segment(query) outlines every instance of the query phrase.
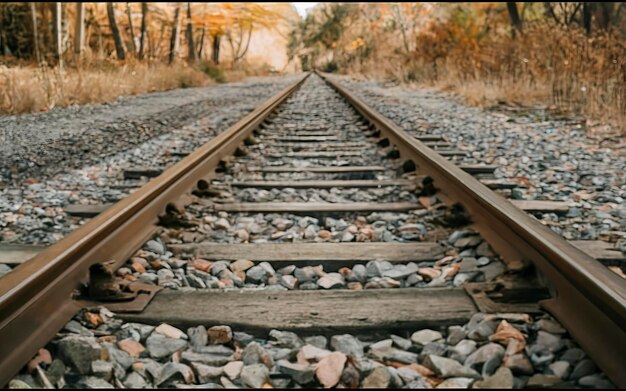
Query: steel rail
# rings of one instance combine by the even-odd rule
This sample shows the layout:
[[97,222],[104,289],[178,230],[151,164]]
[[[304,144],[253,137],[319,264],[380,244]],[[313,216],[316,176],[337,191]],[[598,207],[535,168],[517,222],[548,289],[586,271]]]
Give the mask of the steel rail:
[[10,380],[35,353],[50,340],[80,308],[72,298],[73,291],[87,280],[89,267],[96,263],[111,260],[118,266],[142,246],[146,239],[154,232],[159,215],[163,213],[169,203],[173,202],[180,196],[191,191],[199,179],[206,178],[224,157],[231,155],[253,131],[263,121],[302,84],[310,74],[306,74],[261,105],[232,126],[123,200],[114,205],[32,259],[0,278],[0,385],[6,385]]
[[509,265],[521,267],[531,261],[540,272],[540,276],[551,289],[552,298],[539,303],[557,318],[611,380],[620,388],[626,388],[626,372],[624,366],[626,355],[626,283],[621,278],[585,253],[571,245],[551,230],[495,193],[386,118],[327,74],[319,75],[339,93],[397,147],[403,157],[414,161],[419,169],[433,178],[435,186],[452,200],[461,204],[468,212],[480,233]]

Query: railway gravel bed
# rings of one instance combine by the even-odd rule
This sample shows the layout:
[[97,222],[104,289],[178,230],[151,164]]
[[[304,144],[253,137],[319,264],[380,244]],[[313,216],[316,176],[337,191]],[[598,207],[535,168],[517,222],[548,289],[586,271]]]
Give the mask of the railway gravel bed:
[[109,105],[90,105],[53,110],[48,113],[6,117],[0,119],[4,123],[7,141],[3,146],[14,145],[9,151],[3,151],[0,169],[0,242],[36,244],[52,244],[84,222],[82,218],[67,216],[62,207],[71,204],[115,203],[146,182],[147,178],[132,180],[125,179],[122,172],[129,168],[165,169],[251,111],[257,104],[278,91],[291,81],[293,77],[271,78],[254,78],[243,82],[123,98]]
[[541,221],[568,240],[592,240],[599,239],[615,241],[626,238],[626,156],[623,149],[609,148],[610,142],[587,137],[580,119],[556,118],[542,111],[500,112],[491,112],[468,106],[448,95],[425,89],[413,89],[398,87],[385,87],[382,83],[370,81],[358,81],[345,77],[340,77],[341,82],[379,111],[409,132],[436,134],[442,135],[469,153],[467,157],[459,157],[460,162],[479,162],[498,165],[495,176],[515,180],[518,185],[508,196],[514,199],[536,199],[566,201],[571,202],[572,206],[566,215],[560,216],[553,213],[535,214]]
[[[264,317],[281,319],[282,314],[264,314],[272,303],[255,304],[253,295],[275,294],[278,305],[285,294],[363,291],[374,292],[408,292],[411,296],[462,294],[467,283],[486,282],[504,285],[522,281],[537,289],[536,277],[519,269],[511,269],[457,210],[443,202],[415,172],[403,172],[401,159],[391,153],[353,109],[317,76],[312,76],[229,158],[187,195],[184,207],[172,203],[160,217],[157,232],[115,274],[122,285],[136,282],[163,287],[165,294],[195,295],[204,301],[216,300],[208,310],[218,314],[225,309],[234,323],[206,321],[211,316],[205,312],[204,322],[183,326],[162,318],[140,323],[128,314],[114,314],[102,306],[84,308],[40,351],[8,385],[13,388],[45,387],[124,388],[331,388],[536,388],[559,387],[608,388],[614,387],[558,322],[534,305],[530,311],[490,314],[473,311],[461,322],[447,320],[429,328],[401,326],[366,329],[367,317],[355,317],[355,332],[346,332],[297,319],[265,331],[253,330],[256,321],[236,312],[269,305],[260,309]],[[315,308],[289,308],[290,313],[303,313],[324,320],[324,312],[335,314],[332,304],[325,308],[321,295]],[[251,301],[229,309],[228,294]],[[120,173],[128,161],[122,156],[117,170],[111,169],[120,186]],[[416,306],[393,309],[400,313],[416,313]],[[377,169],[343,171],[366,164]],[[356,303],[341,302],[344,315]],[[367,313],[386,312],[388,308],[366,308]],[[182,313],[196,311],[180,301]],[[310,144],[306,137],[330,137]],[[288,186],[304,180],[314,184],[307,186]],[[336,186],[320,186],[320,182],[338,181]],[[307,302],[291,302],[287,306],[308,306]],[[151,318],[148,310],[136,319]],[[235,323],[240,321],[249,325],[238,329]],[[395,246],[386,254],[384,245]],[[294,139],[291,135],[314,135]],[[208,308],[197,309],[200,317]],[[189,135],[200,131],[192,126]],[[314,169],[335,168],[337,172]],[[214,134],[209,132],[198,143]]]
[[125,322],[104,308],[91,308],[81,312],[27,365],[27,369],[9,383],[9,388],[115,388],[302,388],[357,387],[390,388],[572,388],[612,388],[612,385],[558,323],[548,316],[532,317],[525,314],[475,314],[468,323],[433,329],[411,330],[402,335],[388,334],[375,335],[327,334],[300,336],[292,332],[274,329],[263,335],[252,335],[224,325],[199,325],[183,330],[164,323],[154,325]]

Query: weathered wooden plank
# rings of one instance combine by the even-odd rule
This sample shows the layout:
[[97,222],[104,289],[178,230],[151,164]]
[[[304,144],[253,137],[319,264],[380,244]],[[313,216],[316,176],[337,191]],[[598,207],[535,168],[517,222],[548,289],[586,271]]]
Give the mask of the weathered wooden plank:
[[443,136],[437,135],[415,135],[414,138],[418,140],[423,142],[430,141],[440,141],[444,140]]
[[618,249],[611,243],[599,240],[573,240],[568,242],[599,261],[612,262],[617,261],[622,262],[626,261],[626,254]]
[[376,188],[384,186],[409,186],[415,183],[409,180],[298,180],[294,181],[239,181],[231,182],[230,185],[234,187],[245,188],[323,188],[344,187],[367,188]]
[[32,245],[10,244],[5,243],[5,244],[0,243],[0,264],[20,264],[25,262],[33,257],[46,248],[45,246]]
[[313,142],[336,141],[341,140],[336,136],[285,136],[281,137],[279,136],[277,137],[266,137],[262,139],[267,140],[274,140],[286,142],[297,142],[301,143],[306,142]]
[[150,178],[159,176],[163,171],[162,169],[146,168],[131,168],[124,170],[123,175],[125,179],[139,179],[142,177],[150,177]]
[[101,213],[110,207],[113,204],[96,204],[92,205],[68,205],[64,207],[65,213],[72,216],[89,218],[94,217]]
[[237,244],[203,242],[199,243],[179,244],[168,245],[168,249],[176,254],[192,254],[197,257],[208,259],[223,260],[249,259],[255,261],[267,261],[281,268],[286,262],[290,264],[295,263],[299,266],[323,264],[325,271],[337,270],[341,267],[348,266],[372,260],[384,260],[392,262],[415,262],[438,260],[444,255],[442,246],[435,242],[403,243],[387,243],[383,242],[371,243],[268,243]]
[[334,159],[342,157],[356,157],[364,155],[362,151],[356,151],[352,150],[350,151],[303,151],[295,152],[273,153],[264,153],[264,157],[277,158],[283,158],[287,157],[292,158],[330,158]]
[[475,164],[463,164],[459,165],[459,168],[470,174],[484,174],[493,173],[497,167],[497,166],[493,165]]
[[443,156],[449,157],[456,156],[467,156],[468,152],[467,151],[457,150],[433,149],[437,152],[437,153]]
[[386,170],[386,168],[382,166],[328,166],[306,167],[295,167],[286,165],[284,166],[276,166],[254,167],[248,167],[246,171],[253,172],[276,173],[303,172],[318,173],[342,173],[365,172],[381,172]]
[[567,202],[555,201],[529,200],[510,200],[514,205],[523,210],[529,212],[541,212],[562,213],[566,213],[569,209],[569,205]]
[[298,148],[302,150],[305,149],[321,150],[326,149],[355,149],[374,146],[375,144],[371,143],[357,142],[344,142],[328,143],[310,144],[306,143],[284,142],[264,142],[263,145],[274,148]]
[[352,203],[334,203],[312,202],[287,202],[283,203],[277,202],[261,202],[257,203],[240,203],[214,204],[215,211],[238,212],[277,213],[292,213],[296,214],[303,213],[325,213],[348,212],[363,212],[386,211],[407,211],[421,208],[418,204],[409,202],[383,203],[356,202]]
[[512,189],[518,187],[518,184],[514,181],[499,179],[480,179],[479,181],[488,187],[492,189]]
[[258,335],[276,329],[307,334],[332,334],[346,332],[350,334],[384,332],[413,331],[420,328],[466,323],[476,310],[474,305],[463,289],[442,289],[408,288],[404,289],[385,289],[354,291],[345,289],[328,291],[298,291],[269,292],[265,290],[218,291],[200,290],[189,292],[166,290],[159,293],[143,312],[135,314],[118,314],[124,320],[152,324],[166,323],[184,329],[200,324],[207,327],[215,325],[230,325],[233,329]]

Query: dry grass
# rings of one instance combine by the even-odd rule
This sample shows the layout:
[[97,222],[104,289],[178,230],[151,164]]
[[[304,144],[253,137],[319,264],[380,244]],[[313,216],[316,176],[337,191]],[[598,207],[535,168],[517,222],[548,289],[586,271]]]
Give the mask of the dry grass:
[[[583,114],[590,120],[608,122],[622,135],[626,134],[626,45],[619,37],[603,33],[590,38],[584,35],[583,31],[542,25],[528,27],[523,36],[513,39],[506,35],[494,35],[482,40],[473,40],[463,36],[455,37],[454,29],[444,23],[418,35],[416,49],[408,54],[400,54],[390,45],[375,45],[376,49],[358,63],[354,62],[343,68],[351,72],[358,72],[376,78],[390,78],[406,83],[422,83],[458,93],[466,98],[469,103],[484,106],[500,103],[535,106],[540,105]],[[379,37],[383,41],[392,41],[387,37]]]
[[206,74],[184,63],[175,64],[171,66],[163,65],[129,64],[119,65],[104,63],[90,65],[85,68],[69,68],[61,72],[58,68],[16,67],[12,68],[0,67],[0,114],[13,114],[48,110],[52,108],[78,104],[110,102],[121,96],[174,89],[209,85],[212,81]]

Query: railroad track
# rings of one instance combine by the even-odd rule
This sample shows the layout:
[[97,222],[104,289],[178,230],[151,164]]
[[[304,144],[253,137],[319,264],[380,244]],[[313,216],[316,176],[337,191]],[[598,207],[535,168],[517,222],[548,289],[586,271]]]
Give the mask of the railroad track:
[[[497,386],[611,385],[595,374],[594,361],[616,386],[626,386],[626,377],[622,370],[626,345],[626,298],[624,281],[471,176],[485,167],[455,165],[455,156],[462,154],[437,137],[409,135],[324,74],[304,77],[165,172],[129,172],[129,176],[156,177],[121,202],[82,213],[94,219],[0,279],[0,383],[7,384],[42,347],[49,344],[86,386],[106,380],[117,386],[168,385],[193,382],[251,386],[300,384],[401,386],[406,385]],[[113,365],[107,372],[83,363],[106,350]],[[577,349],[545,311],[554,316],[593,361],[580,357],[566,361]],[[58,385],[37,365],[32,376],[44,385]],[[167,324],[145,335],[136,324]],[[132,359],[129,345],[147,347],[147,352]],[[142,368],[172,359],[155,373]],[[99,305],[116,312],[116,321],[109,325],[108,314]],[[87,337],[67,336],[67,332],[81,330]],[[268,339],[263,345],[250,342],[253,337]],[[73,317],[91,328],[71,323]]]

